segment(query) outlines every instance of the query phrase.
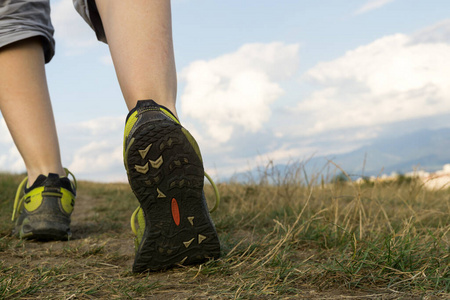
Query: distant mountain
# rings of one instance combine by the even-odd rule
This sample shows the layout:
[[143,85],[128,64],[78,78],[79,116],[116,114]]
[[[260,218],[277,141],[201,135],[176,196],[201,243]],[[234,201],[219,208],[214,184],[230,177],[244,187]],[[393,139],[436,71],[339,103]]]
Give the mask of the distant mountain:
[[[354,178],[365,176],[375,176],[383,174],[391,174],[392,172],[405,173],[418,169],[433,172],[442,169],[443,165],[450,163],[450,128],[431,130],[426,129],[396,137],[386,138],[380,138],[373,140],[371,144],[362,147],[356,150],[343,154],[315,157],[309,160],[304,166],[306,174],[310,177],[322,172],[326,175],[340,174],[332,164],[328,164],[329,159]],[[232,177],[236,180],[246,180],[250,176],[254,179],[258,179],[262,174],[261,169],[255,169],[250,172],[238,174]],[[280,174],[284,174],[292,172],[292,166],[279,164],[273,167],[271,171]]]
[[422,130],[394,138],[382,138],[374,140],[371,144],[348,153],[330,157],[334,162],[342,167],[346,172],[357,175],[361,175],[364,169],[364,175],[377,175],[381,173],[388,174],[392,172],[406,173],[418,168],[431,172],[441,169],[444,164],[450,163],[450,128],[434,130]]

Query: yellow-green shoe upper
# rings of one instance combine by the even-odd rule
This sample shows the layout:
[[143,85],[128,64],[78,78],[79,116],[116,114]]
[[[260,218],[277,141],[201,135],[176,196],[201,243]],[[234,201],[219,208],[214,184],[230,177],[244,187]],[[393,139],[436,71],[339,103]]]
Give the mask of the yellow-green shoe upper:
[[70,217],[74,209],[76,193],[76,182],[72,183],[67,177],[60,177],[59,175],[50,173],[48,176],[40,175],[31,187],[26,188],[27,178],[25,178],[19,186],[14,204],[12,219],[15,223],[14,233],[21,238],[39,239],[41,240],[66,239],[71,236],[70,225]]

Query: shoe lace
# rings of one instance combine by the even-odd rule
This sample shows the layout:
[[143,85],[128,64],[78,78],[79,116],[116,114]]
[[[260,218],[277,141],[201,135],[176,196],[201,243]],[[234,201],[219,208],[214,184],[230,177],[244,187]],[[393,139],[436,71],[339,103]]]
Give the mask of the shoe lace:
[[204,173],[205,176],[211,184],[213,188],[215,195],[215,199],[216,199],[214,207],[208,212],[212,213],[217,210],[218,207],[220,203],[220,195],[218,189],[216,185],[210,176],[205,172]]
[[[28,178],[29,177],[25,177],[20,183],[16,192],[13,209],[12,217],[12,221],[15,221],[19,214],[23,204],[23,202],[25,199],[25,195],[21,196],[24,192],[24,187],[27,182]],[[77,182],[75,177],[73,173],[71,172],[66,168],[64,168],[65,172],[66,172],[66,176],[71,175],[73,179],[75,189],[76,191],[77,186]],[[51,192],[44,192],[43,191],[42,196],[48,196],[61,197],[62,195],[61,193]]]
[[[208,180],[211,184],[213,188],[215,195],[215,199],[216,199],[214,207],[208,212],[212,213],[217,210],[218,207],[220,203],[220,195],[218,189],[216,185],[210,176],[205,172],[204,171],[204,175]],[[134,234],[137,235],[136,221],[136,217],[138,214],[141,208],[141,206],[138,206],[133,213],[131,217],[131,227]]]

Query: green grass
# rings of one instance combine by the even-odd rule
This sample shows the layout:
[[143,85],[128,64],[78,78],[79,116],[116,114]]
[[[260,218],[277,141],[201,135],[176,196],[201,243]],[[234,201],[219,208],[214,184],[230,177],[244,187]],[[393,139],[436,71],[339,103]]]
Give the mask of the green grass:
[[[213,216],[222,244],[221,259],[200,265],[137,275],[131,273],[134,251],[129,219],[137,203],[127,184],[99,184],[81,181],[73,221],[73,240],[66,242],[25,242],[9,236],[12,226],[10,218],[15,190],[22,177],[8,174],[0,174],[0,299],[33,298],[56,299],[143,299],[155,297],[166,299],[251,299],[296,298],[341,299],[350,297],[360,299],[450,299],[450,190],[428,191],[414,180],[356,185],[350,181],[340,180],[328,185],[318,178],[306,178],[299,164],[286,175],[268,173],[262,180],[249,180],[247,184],[237,183],[218,184],[223,199],[220,208]],[[208,199],[214,199],[212,188],[206,185],[205,190]]]

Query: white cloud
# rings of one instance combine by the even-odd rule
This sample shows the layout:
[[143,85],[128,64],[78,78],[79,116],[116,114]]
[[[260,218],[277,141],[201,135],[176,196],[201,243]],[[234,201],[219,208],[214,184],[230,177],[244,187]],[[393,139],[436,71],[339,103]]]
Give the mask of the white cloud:
[[93,136],[105,137],[105,135],[110,133],[117,134],[117,132],[122,132],[124,128],[125,124],[125,116],[113,117],[112,116],[101,117],[94,119],[82,122],[72,125],[79,129],[83,129],[89,131],[89,134]]
[[102,117],[69,125],[65,124],[61,125],[60,136],[62,150],[63,162],[77,177],[97,181],[126,181],[126,173],[123,164],[123,145],[124,115],[117,117]]
[[[58,124],[59,137],[63,164],[69,168],[78,178],[87,179],[97,181],[126,181],[126,173],[123,164],[123,133],[125,116],[120,116],[116,117],[102,117],[95,119],[72,124]],[[16,172],[25,172],[25,166],[21,157],[13,142],[3,118],[0,121],[0,171]]]
[[5,120],[2,117],[0,120],[0,143],[9,144],[13,144],[13,141],[6,124]]
[[105,65],[108,66],[113,66],[113,62],[112,58],[110,54],[106,54],[106,55],[100,57],[100,62]]
[[69,167],[70,170],[75,173],[99,173],[107,171],[112,167],[119,165],[123,165],[123,149],[121,145],[117,147],[117,143],[112,143],[105,140],[93,141],[86,145],[81,147],[77,150]]
[[25,167],[22,159],[16,147],[8,130],[5,120],[1,117],[0,122],[0,171],[21,172],[25,171]]
[[181,98],[181,106],[182,114],[197,120],[205,125],[211,138],[220,143],[228,142],[235,130],[254,132],[258,131],[271,116],[270,104],[277,100],[284,92],[278,82],[292,76],[298,67],[298,44],[288,45],[276,42],[268,44],[246,44],[235,52],[207,61],[195,61],[181,71],[180,78],[186,82],[185,90]]
[[308,124],[310,134],[345,128],[353,128],[386,124],[400,121],[436,115],[450,112],[450,87],[447,82],[450,75],[450,45],[441,43],[437,44],[411,44],[411,37],[401,34],[397,34],[379,39],[368,45],[360,47],[335,60],[318,64],[306,73],[305,78],[319,84],[322,87],[298,105],[298,111],[304,121]]
[[427,27],[412,35],[411,42],[412,44],[429,43],[450,43],[450,19],[447,19],[431,26]]
[[355,11],[355,15],[366,13],[373,10],[380,8],[391,2],[396,1],[394,0],[371,0],[365,3],[365,4]]
[[65,46],[65,51],[67,55],[83,53],[87,49],[98,44],[94,31],[89,26],[76,11],[71,0],[61,0],[52,3],[51,8],[52,9],[51,14],[52,22],[55,29],[55,38],[58,43],[63,43]]
[[314,150],[310,148],[306,149],[305,148],[301,149],[296,147],[294,148],[289,148],[285,145],[284,145],[280,147],[280,148],[261,155],[256,156],[254,159],[260,164],[264,164],[268,162],[269,161],[276,161],[277,163],[290,161],[290,160],[299,158],[301,155],[305,155],[306,153],[310,153],[310,151],[314,151]]
[[15,146],[16,145],[11,145],[10,147],[1,149],[7,150],[8,151],[3,151],[0,154],[0,169],[1,171],[5,171],[17,173],[26,171],[25,170],[25,166],[20,154]]

